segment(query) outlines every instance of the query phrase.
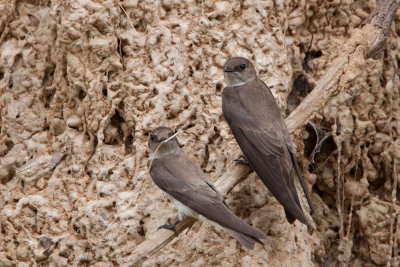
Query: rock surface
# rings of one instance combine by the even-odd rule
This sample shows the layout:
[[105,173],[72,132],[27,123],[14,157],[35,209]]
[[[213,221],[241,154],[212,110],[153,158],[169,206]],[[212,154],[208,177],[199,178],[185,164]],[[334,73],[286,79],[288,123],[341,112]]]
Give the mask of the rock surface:
[[[300,73],[303,87],[311,90],[335,57],[353,29],[359,27],[374,7],[374,1],[255,1],[135,0],[113,1],[76,0],[66,1],[13,0],[0,4],[0,128],[0,266],[112,266],[124,264],[132,249],[176,214],[173,204],[151,181],[146,169],[148,133],[157,126],[164,125],[180,131],[178,138],[185,152],[198,163],[213,181],[223,174],[240,152],[222,115],[221,95],[224,84],[222,68],[225,61],[232,56],[245,56],[253,61],[260,76],[271,89],[282,109],[292,109],[296,102],[287,101],[293,82]],[[399,71],[400,57],[400,14],[398,10],[384,53],[380,57],[352,66],[341,92],[330,100],[313,121],[330,133],[311,165],[309,159],[315,144],[315,133],[309,129],[300,131],[293,137],[299,161],[310,189],[316,210],[309,228],[297,222],[293,226],[287,223],[282,209],[254,173],[236,186],[225,199],[237,215],[267,235],[264,247],[257,245],[254,251],[245,250],[227,233],[210,225],[197,223],[192,228],[143,262],[142,266],[310,266],[348,264],[352,266],[400,265],[400,229],[400,125]],[[338,195],[338,173],[341,181]]]

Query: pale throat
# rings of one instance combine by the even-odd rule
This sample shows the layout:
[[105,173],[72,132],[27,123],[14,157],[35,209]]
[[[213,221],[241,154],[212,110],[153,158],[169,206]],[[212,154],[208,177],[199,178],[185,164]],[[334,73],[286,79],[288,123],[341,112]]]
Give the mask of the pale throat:
[[230,73],[225,73],[225,79],[227,86],[232,87],[244,85],[254,80],[254,77],[253,77],[249,79],[245,80],[234,74]]
[[153,154],[155,153],[155,150],[152,154],[152,158],[151,156],[152,159],[154,155],[154,158],[154,159],[163,157],[164,156],[168,155],[175,152],[178,148],[176,144],[172,142],[169,142],[162,144],[159,149],[158,148],[157,154]]

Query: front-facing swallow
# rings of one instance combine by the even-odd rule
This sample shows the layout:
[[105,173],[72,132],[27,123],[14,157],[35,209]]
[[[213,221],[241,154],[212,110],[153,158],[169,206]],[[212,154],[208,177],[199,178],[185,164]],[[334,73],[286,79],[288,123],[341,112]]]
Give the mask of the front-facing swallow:
[[224,73],[227,87],[223,89],[222,102],[223,114],[237,142],[248,162],[274,196],[284,208],[287,220],[292,223],[297,219],[307,225],[307,221],[301,207],[296,188],[294,174],[295,169],[312,212],[313,208],[309,195],[305,187],[303,177],[294,155],[294,151],[290,135],[280,110],[271,92],[264,82],[258,78],[253,64],[245,58],[237,57],[227,61],[224,67]]

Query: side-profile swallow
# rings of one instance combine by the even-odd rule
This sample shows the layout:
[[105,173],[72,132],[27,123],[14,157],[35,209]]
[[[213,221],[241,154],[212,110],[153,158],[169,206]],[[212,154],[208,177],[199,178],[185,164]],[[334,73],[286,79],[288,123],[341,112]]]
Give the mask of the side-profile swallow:
[[205,221],[209,220],[226,229],[240,244],[249,249],[253,249],[255,242],[263,244],[260,240],[266,237],[261,233],[247,224],[234,215],[225,202],[222,196],[212,184],[208,182],[206,176],[200,167],[193,162],[180,148],[176,137],[171,129],[166,127],[159,127],[151,132],[148,145],[152,153],[148,162],[148,166],[150,169],[150,175],[156,185],[170,196],[178,209],[179,219],[176,223],[161,226],[158,228],[166,228],[176,231],[174,226],[186,216],[190,216]]
[[224,68],[225,80],[228,86],[223,89],[222,100],[223,114],[237,142],[248,162],[270,191],[284,208],[287,220],[292,223],[297,219],[303,223],[308,224],[300,204],[295,184],[294,169],[296,172],[312,212],[313,208],[310,197],[306,189],[303,177],[295,157],[293,146],[290,135],[281,112],[268,86],[258,78],[253,64],[245,58],[235,57],[226,62]]

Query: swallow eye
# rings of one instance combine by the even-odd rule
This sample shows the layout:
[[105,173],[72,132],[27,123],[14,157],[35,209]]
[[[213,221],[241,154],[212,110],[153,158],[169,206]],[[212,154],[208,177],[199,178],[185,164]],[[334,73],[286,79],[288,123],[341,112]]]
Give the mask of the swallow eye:
[[243,70],[247,67],[246,66],[245,64],[241,64],[240,66],[241,70]]
[[156,136],[154,135],[150,135],[151,142],[152,141],[156,141]]

